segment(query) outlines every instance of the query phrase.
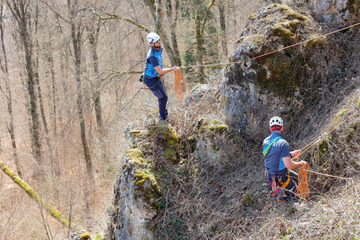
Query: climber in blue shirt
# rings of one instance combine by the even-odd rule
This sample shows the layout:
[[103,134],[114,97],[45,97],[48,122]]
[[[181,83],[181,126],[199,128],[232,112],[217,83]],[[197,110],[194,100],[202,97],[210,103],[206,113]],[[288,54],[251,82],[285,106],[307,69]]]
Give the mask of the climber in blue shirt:
[[166,108],[167,100],[168,98],[163,85],[161,81],[161,76],[167,73],[174,71],[178,69],[178,67],[168,68],[163,69],[162,54],[163,50],[161,46],[160,37],[157,33],[152,32],[147,35],[147,42],[152,46],[148,52],[145,66],[144,77],[143,81],[146,85],[158,99],[159,107],[160,119],[166,120],[168,114]]
[[268,180],[272,185],[274,191],[278,190],[276,189],[282,190],[282,194],[279,199],[280,202],[285,202],[295,200],[295,196],[294,193],[297,187],[294,179],[297,180],[298,174],[290,169],[303,168],[307,167],[305,161],[296,162],[292,160],[292,157],[295,158],[300,155],[301,151],[302,150],[298,150],[291,152],[290,151],[288,142],[284,139],[282,134],[283,130],[283,120],[279,117],[276,116],[271,118],[269,123],[270,127],[271,135],[266,138],[263,142],[263,152],[266,170],[268,174]]

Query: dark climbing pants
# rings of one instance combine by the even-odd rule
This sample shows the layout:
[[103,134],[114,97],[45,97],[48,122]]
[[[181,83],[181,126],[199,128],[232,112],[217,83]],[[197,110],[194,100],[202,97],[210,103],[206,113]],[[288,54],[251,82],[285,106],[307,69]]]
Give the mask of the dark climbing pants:
[[144,82],[146,85],[158,99],[159,108],[160,118],[164,120],[166,120],[166,118],[168,114],[166,108],[166,106],[168,98],[163,85],[161,81],[160,77],[150,78],[146,78],[145,76]]

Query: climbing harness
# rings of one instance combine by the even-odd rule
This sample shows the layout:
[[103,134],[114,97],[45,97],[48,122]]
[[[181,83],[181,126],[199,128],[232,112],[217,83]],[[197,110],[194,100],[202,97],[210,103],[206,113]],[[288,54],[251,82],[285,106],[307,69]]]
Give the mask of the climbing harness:
[[271,182],[272,189],[272,193],[275,194],[276,192],[279,193],[283,193],[285,192],[281,190],[284,189],[289,185],[291,179],[288,171],[286,179],[284,182],[283,179],[282,174],[274,175],[269,175],[267,171],[265,169],[265,176],[269,177],[268,178],[268,183],[270,184]]

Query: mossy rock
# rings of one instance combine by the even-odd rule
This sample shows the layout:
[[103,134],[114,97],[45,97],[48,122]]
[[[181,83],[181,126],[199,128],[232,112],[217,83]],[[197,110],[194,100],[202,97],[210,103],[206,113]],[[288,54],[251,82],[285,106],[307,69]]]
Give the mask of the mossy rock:
[[160,124],[159,125],[155,125],[150,128],[149,130],[150,136],[155,136],[164,139],[165,145],[165,146],[169,146],[167,147],[177,144],[179,141],[179,139],[176,132],[170,125]]
[[195,133],[196,132],[203,133],[213,135],[219,135],[224,134],[228,135],[231,134],[231,130],[228,125],[227,125],[222,121],[217,119],[201,118],[197,120],[194,126]]
[[187,136],[186,141],[191,144],[196,144],[196,137],[193,135],[188,137]]
[[80,240],[87,240],[91,239],[90,233],[88,231],[82,230],[84,231],[79,232],[79,235],[78,236]]
[[141,138],[145,138],[150,136],[150,134],[148,130],[132,130],[134,131],[130,131],[130,136],[133,137]]
[[167,124],[159,124],[151,127],[150,126],[149,132],[151,137],[155,137],[157,142],[161,145],[163,146],[163,151],[166,158],[166,159],[170,160],[174,162],[178,160],[180,146],[179,145],[179,138],[174,128]]
[[193,153],[196,149],[197,139],[195,135],[191,135],[180,141],[180,152],[181,158],[188,158],[189,154]]
[[[177,161],[179,154],[179,148],[180,150],[179,142],[179,138],[176,132],[173,127],[168,124],[164,123],[160,123],[158,124],[154,124],[147,127],[149,129],[138,129],[130,131],[129,134],[131,136],[131,140],[133,144],[133,148],[138,149],[145,153],[145,154],[150,155],[153,150],[154,143],[158,146],[163,149],[164,156],[169,160],[173,161]],[[138,153],[137,150],[133,150],[133,152],[128,152],[132,155],[136,155]],[[135,156],[136,158],[141,156]]]
[[131,148],[126,151],[126,155],[127,155],[129,160],[127,164],[125,163],[123,166],[124,169],[125,167],[126,169],[127,165],[136,166],[141,166],[141,167],[145,166],[146,162],[145,163],[144,155],[140,149],[136,148]]
[[145,182],[145,181],[149,181],[151,187],[155,193],[160,194],[161,194],[161,192],[159,186],[157,182],[154,174],[151,170],[147,169],[134,169],[134,175],[136,179],[134,183],[135,186],[143,186]]
[[130,148],[132,149],[128,149],[126,152],[126,154],[128,154],[130,159],[143,158],[144,158],[144,155],[141,150],[140,150],[136,148]]
[[208,126],[207,129],[215,134],[229,133],[230,131],[228,126],[221,121],[219,120],[212,120]]

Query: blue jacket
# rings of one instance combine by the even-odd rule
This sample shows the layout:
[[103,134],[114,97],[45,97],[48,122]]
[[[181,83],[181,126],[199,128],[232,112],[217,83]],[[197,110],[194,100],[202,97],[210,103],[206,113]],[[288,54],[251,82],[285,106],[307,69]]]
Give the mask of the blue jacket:
[[268,173],[272,175],[274,175],[281,174],[285,168],[284,162],[283,162],[282,158],[289,156],[290,156],[290,151],[288,142],[281,137],[283,137],[281,133],[277,132],[272,132],[271,135],[266,138],[263,142],[263,149],[266,149],[269,145],[275,138],[279,138],[279,139],[275,141],[269,149],[266,155],[264,160],[265,162],[265,167]]
[[[162,70],[163,66],[162,59],[162,52],[163,52],[162,48],[159,50],[157,50],[153,47],[150,48],[152,49],[149,49],[145,66],[145,71],[144,73],[146,78],[153,78],[159,76],[159,73],[153,68],[157,66],[154,66],[150,63],[152,62],[158,62]],[[152,58],[155,57],[156,59],[155,61],[151,61],[150,57],[151,58]]]

